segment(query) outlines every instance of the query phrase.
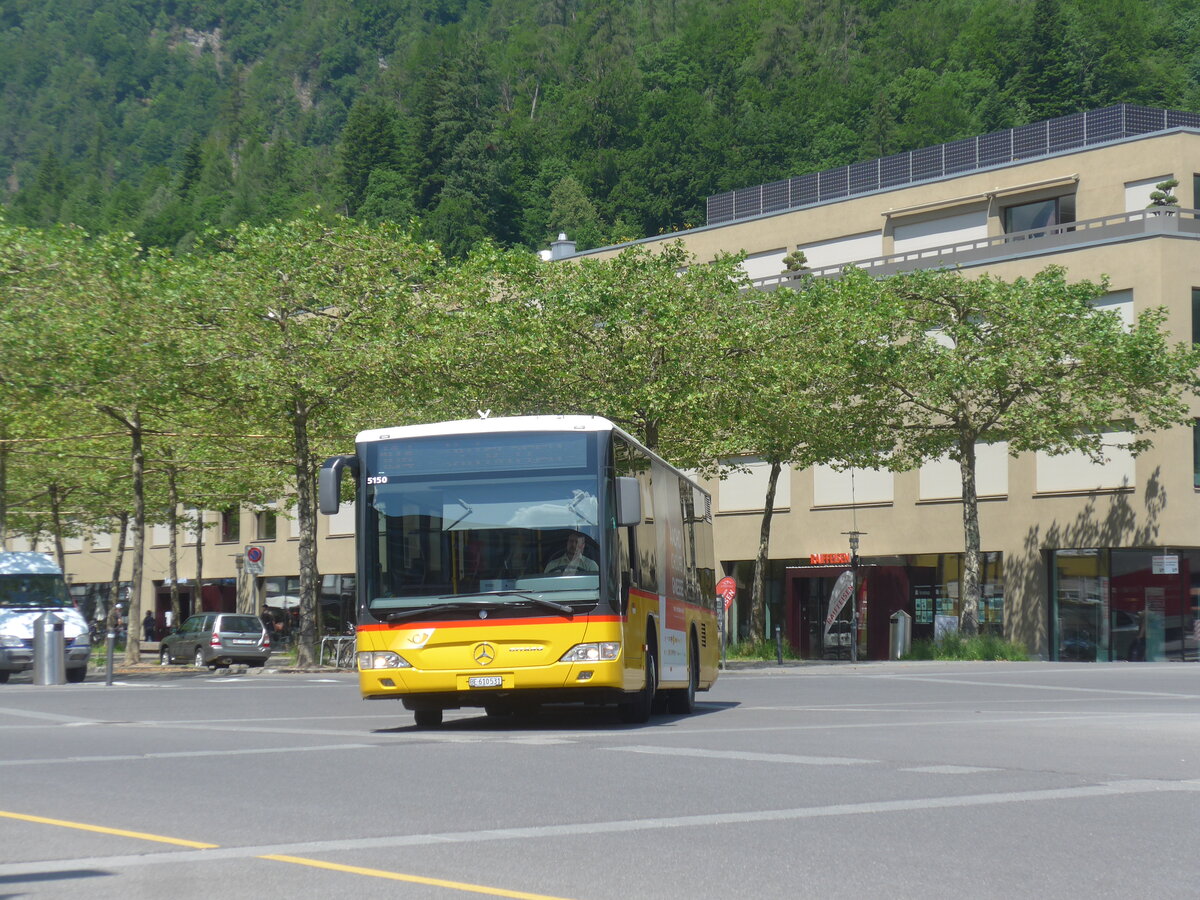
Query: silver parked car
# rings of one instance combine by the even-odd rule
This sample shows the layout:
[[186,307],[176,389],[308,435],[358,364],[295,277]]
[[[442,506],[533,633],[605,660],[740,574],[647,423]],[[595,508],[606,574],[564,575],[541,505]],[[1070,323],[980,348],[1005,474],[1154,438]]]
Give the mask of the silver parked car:
[[263,666],[271,653],[270,638],[261,620],[252,615],[227,613],[202,613],[190,617],[160,642],[160,661],[162,665],[191,662],[198,667],[210,668],[220,664],[244,663],[253,666]]

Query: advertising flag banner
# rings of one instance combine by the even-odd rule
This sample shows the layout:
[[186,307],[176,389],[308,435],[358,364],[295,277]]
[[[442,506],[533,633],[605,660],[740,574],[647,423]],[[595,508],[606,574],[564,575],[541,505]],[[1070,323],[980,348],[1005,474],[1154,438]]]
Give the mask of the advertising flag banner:
[[828,611],[825,622],[825,634],[828,635],[832,624],[848,601],[853,591],[854,585],[854,575],[852,570],[846,570],[838,578],[831,592]]

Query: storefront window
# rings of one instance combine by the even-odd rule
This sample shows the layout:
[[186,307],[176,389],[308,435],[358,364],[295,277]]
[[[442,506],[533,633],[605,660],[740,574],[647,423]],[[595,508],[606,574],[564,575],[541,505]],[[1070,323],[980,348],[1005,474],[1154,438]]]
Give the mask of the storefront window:
[[[928,639],[959,630],[962,612],[961,592],[963,554],[920,554],[907,557],[913,620],[913,636],[917,639]],[[1004,595],[1003,554],[998,552],[981,553],[980,600],[977,609],[977,621],[980,633],[1003,634],[1003,601]]]
[[1100,654],[1106,650],[1105,619],[1104,613],[1108,588],[1107,555],[1098,550],[1062,550],[1052,554],[1052,603],[1055,608],[1054,623],[1055,658],[1062,661],[1094,661],[1101,658]]
[[1133,661],[1196,660],[1200,628],[1200,550],[1117,550],[1062,550],[1051,553],[1052,606],[1051,617],[1055,658],[1062,661]]

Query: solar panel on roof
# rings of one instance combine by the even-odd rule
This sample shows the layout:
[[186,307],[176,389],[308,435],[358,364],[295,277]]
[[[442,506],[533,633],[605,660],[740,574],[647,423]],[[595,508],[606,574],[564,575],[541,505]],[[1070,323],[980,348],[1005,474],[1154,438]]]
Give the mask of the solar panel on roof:
[[1076,148],[1083,146],[1085,131],[1084,127],[1085,113],[1078,113],[1050,121],[1048,128],[1048,148],[1050,152]]
[[788,208],[789,202],[789,180],[783,180],[764,185],[762,193],[762,204],[763,212],[773,212]]
[[1016,160],[1045,155],[1047,151],[1047,128],[1046,123],[1041,122],[1013,128],[1012,145],[1012,158]]
[[849,192],[848,181],[848,167],[824,171],[818,174],[819,194],[821,201],[836,199],[847,196]]
[[791,192],[793,203],[798,206],[806,206],[819,202],[818,183],[818,173],[810,173],[792,179],[792,188]]
[[1180,127],[1200,128],[1200,114],[1124,104],[1061,117],[993,133],[805,175],[709,197],[708,209],[710,225],[805,206],[953,174],[958,174],[1081,147],[1092,146],[1126,137]]
[[944,145],[944,170],[946,174],[964,172],[978,167],[977,139],[971,138],[950,143]]

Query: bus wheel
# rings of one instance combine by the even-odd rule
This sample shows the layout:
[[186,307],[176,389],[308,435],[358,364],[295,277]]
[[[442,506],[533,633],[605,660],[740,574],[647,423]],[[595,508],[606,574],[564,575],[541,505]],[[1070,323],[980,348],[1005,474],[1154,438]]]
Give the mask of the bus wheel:
[[86,679],[87,671],[87,666],[73,668],[67,669],[65,674],[67,682],[72,683],[81,683]]
[[431,709],[419,709],[414,711],[414,717],[415,723],[418,728],[434,728],[440,726],[443,720],[443,710],[439,708]]
[[620,704],[618,709],[621,721],[630,724],[643,724],[650,719],[656,691],[657,677],[656,659],[652,648],[646,650],[645,663],[645,685],[632,700]]
[[667,708],[670,713],[680,715],[689,715],[695,710],[695,698],[698,682],[698,669],[696,655],[691,641],[689,641],[688,658],[688,688],[671,690],[668,694],[667,701]]
[[10,673],[6,670],[0,670],[0,684],[8,683]]

